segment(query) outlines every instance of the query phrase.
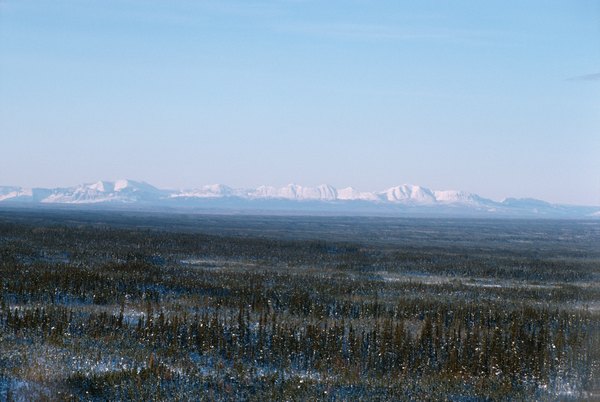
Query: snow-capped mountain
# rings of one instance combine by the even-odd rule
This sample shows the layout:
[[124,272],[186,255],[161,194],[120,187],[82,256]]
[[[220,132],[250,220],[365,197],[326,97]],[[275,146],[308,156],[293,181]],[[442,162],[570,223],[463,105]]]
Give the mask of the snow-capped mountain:
[[376,193],[366,192],[361,192],[356,189],[352,187],[347,187],[337,191],[338,196],[338,200],[344,200],[342,201],[351,200],[376,201],[380,200]]
[[434,192],[426,188],[420,186],[408,185],[403,185],[390,188],[381,193],[379,193],[380,197],[387,201],[396,203],[400,202],[403,203],[426,204],[432,204],[437,202]]
[[234,189],[228,186],[223,185],[219,184],[214,184],[212,185],[206,185],[198,189],[194,189],[177,191],[171,192],[169,195],[170,198],[215,198],[226,197],[236,195]]
[[80,185],[72,187],[48,189],[40,188],[0,187],[0,202],[7,201],[27,202],[51,204],[90,204],[114,202],[127,203],[133,203],[142,201],[159,200],[169,192],[162,191],[146,183],[129,180],[118,180],[114,182],[106,181],[100,181],[93,183]]
[[363,192],[351,187],[339,189],[329,185],[310,187],[292,184],[281,187],[261,186],[254,188],[233,188],[222,184],[206,185],[195,189],[173,190],[159,189],[147,183],[133,180],[101,181],[69,187],[49,189],[0,186],[0,204],[23,205],[89,205],[109,207],[195,208],[209,210],[273,211],[375,214],[454,215],[512,216],[533,217],[600,217],[600,207],[588,207],[557,205],[538,200],[508,198],[500,202],[484,198],[472,193],[452,190],[432,190],[421,186],[405,184],[376,192]]
[[268,198],[293,200],[300,201],[307,200],[330,201],[334,201],[338,199],[337,189],[329,185],[322,185],[315,187],[306,187],[295,184],[289,184],[281,188],[277,188],[270,186],[263,186],[247,191],[248,198],[255,199]]
[[52,190],[52,194],[40,201],[44,203],[79,204],[114,202],[129,203],[155,201],[159,200],[168,193],[158,189],[147,183],[130,180],[118,180],[114,182],[104,181],[100,181],[90,184],[85,184],[74,187],[66,188],[61,188]]

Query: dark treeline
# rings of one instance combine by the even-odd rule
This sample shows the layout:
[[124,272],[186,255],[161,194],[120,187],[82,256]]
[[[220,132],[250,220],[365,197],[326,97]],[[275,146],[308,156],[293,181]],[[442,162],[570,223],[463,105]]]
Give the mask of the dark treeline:
[[532,256],[506,242],[484,241],[473,246],[448,247],[395,243],[383,245],[360,241],[335,241],[224,235],[107,226],[34,224],[21,217],[19,221],[0,220],[0,399],[114,400],[119,399],[295,400],[334,399],[348,400],[433,399],[523,399],[556,400],[593,398],[600,388],[600,313],[599,262],[588,236],[563,259],[541,252],[532,239]]

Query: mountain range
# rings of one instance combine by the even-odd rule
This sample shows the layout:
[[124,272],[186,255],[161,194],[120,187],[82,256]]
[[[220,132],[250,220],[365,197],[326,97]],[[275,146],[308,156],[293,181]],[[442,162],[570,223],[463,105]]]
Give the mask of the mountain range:
[[174,190],[159,189],[145,182],[130,180],[104,181],[62,188],[28,188],[9,186],[0,186],[0,205],[43,206],[48,205],[97,207],[106,208],[187,209],[218,212],[231,211],[257,213],[267,212],[282,213],[314,213],[339,214],[384,215],[520,217],[573,218],[600,218],[600,207],[551,204],[542,200],[509,198],[499,201],[484,198],[476,194],[452,190],[438,191],[415,185],[404,184],[376,192],[363,192],[351,187],[339,189],[329,185],[312,187],[290,184],[283,187],[261,186],[254,188],[233,188],[222,184],[208,185],[196,189]]

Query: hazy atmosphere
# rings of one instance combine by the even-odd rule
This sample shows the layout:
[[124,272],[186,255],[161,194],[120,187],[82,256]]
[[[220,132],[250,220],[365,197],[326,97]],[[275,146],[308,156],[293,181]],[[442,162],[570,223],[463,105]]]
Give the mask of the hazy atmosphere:
[[132,178],[164,188],[181,188],[219,182],[238,187],[295,183],[312,186],[324,183],[372,191],[403,183],[414,183],[436,189],[460,189],[498,200],[504,197],[533,197],[559,203],[600,205],[600,3],[596,1],[407,2],[309,1],[236,2],[230,1],[0,1],[0,185],[65,186],[105,179]]
[[541,401],[600,401],[600,0],[529,1],[95,0],[0,0],[0,401]]

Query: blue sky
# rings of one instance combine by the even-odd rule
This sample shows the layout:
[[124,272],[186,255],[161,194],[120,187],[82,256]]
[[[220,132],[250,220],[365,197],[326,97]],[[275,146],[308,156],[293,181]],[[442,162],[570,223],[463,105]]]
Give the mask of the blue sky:
[[176,188],[218,183],[240,186],[328,183],[340,187],[351,185],[370,192],[406,182],[438,189],[462,189],[498,200],[506,196],[542,198],[553,202],[600,205],[600,1],[313,1],[291,0],[274,1],[38,0],[0,0],[0,185],[61,186],[122,177],[144,180],[160,187]]

